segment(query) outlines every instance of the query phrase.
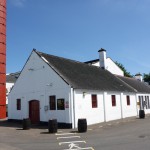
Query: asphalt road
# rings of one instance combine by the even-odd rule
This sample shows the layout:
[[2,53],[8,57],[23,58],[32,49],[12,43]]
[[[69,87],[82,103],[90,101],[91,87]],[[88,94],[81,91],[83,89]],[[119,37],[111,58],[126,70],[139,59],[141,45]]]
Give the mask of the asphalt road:
[[77,129],[71,130],[73,129],[59,129],[56,134],[49,134],[47,127],[41,127],[37,126],[33,127],[29,130],[22,130],[22,124],[11,123],[3,121],[0,121],[0,150],[83,150],[81,149],[90,150],[150,150],[150,116],[146,116],[146,119],[138,119],[134,117],[123,120],[119,120],[111,122],[99,124],[93,126],[89,126],[87,133],[77,133]]

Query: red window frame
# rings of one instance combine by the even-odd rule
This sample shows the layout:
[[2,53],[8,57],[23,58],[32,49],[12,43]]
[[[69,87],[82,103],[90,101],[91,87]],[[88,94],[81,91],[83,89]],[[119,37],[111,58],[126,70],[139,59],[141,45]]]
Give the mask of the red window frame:
[[130,104],[130,96],[128,95],[126,97],[128,107]]
[[56,110],[56,96],[54,94],[53,96],[49,96],[49,109],[52,110]]
[[112,100],[112,105],[113,107],[116,106],[116,96],[114,95],[111,96]]
[[16,104],[17,110],[21,110],[21,99],[17,99],[16,102]]
[[91,95],[92,103],[92,108],[97,108],[97,95]]

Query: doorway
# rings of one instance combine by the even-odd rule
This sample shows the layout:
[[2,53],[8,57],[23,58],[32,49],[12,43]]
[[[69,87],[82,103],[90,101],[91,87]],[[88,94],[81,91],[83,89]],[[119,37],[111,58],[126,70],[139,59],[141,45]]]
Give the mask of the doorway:
[[40,115],[39,102],[38,100],[31,100],[29,103],[29,117],[31,121],[32,124],[38,124],[40,121]]

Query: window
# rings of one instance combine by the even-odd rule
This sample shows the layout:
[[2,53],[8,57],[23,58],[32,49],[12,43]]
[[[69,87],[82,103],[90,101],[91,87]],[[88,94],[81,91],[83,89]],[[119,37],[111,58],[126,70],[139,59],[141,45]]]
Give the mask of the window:
[[56,96],[49,96],[49,106],[50,110],[56,110]]
[[128,96],[126,97],[127,103],[127,105],[130,105],[130,96]]
[[92,101],[92,108],[97,108],[97,95],[91,95]]
[[57,110],[65,110],[65,102],[64,101],[66,100],[62,99],[57,99]]
[[139,96],[140,108],[140,110],[143,110],[144,108],[144,101],[143,96]]
[[21,110],[21,99],[17,99],[16,102],[17,106],[17,110]]
[[114,95],[112,95],[112,106],[116,106],[116,96]]
[[145,102],[144,104],[146,108],[147,110],[148,108],[147,96],[145,96]]
[[150,107],[150,105],[149,96],[147,96],[147,103],[149,109]]

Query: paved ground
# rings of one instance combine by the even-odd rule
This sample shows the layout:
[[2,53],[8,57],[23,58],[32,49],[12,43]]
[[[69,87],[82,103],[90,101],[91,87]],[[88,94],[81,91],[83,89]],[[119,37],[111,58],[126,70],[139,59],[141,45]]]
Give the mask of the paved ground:
[[103,123],[91,126],[88,127],[88,131],[85,133],[78,133],[76,128],[75,130],[69,129],[59,129],[57,134],[49,134],[46,126],[41,127],[37,126],[32,127],[30,130],[22,130],[22,124],[11,123],[6,121],[0,121],[0,150],[83,150],[81,149],[90,150],[150,150],[150,116],[147,115],[145,119],[138,119],[134,117],[122,120],[112,121],[114,122]]

